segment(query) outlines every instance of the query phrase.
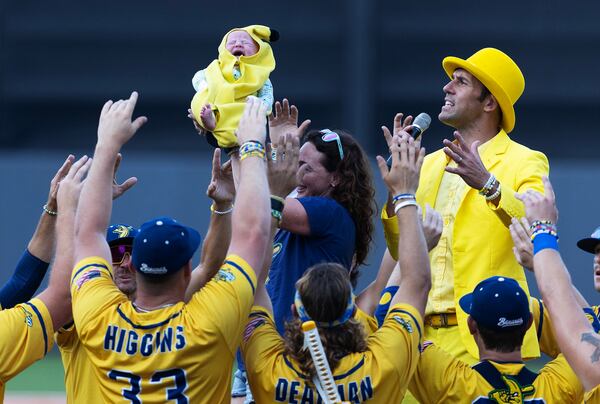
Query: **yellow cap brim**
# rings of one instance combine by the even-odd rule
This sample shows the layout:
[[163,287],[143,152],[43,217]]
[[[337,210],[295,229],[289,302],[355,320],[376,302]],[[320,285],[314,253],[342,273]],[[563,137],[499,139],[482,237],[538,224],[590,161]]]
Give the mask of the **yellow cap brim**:
[[510,100],[508,95],[493,78],[475,65],[466,60],[456,57],[450,56],[443,59],[442,64],[443,68],[448,76],[452,79],[452,75],[456,69],[463,69],[467,71],[477,78],[491,93],[496,99],[502,111],[502,120],[501,125],[506,133],[510,133],[514,128],[516,118],[514,108]]

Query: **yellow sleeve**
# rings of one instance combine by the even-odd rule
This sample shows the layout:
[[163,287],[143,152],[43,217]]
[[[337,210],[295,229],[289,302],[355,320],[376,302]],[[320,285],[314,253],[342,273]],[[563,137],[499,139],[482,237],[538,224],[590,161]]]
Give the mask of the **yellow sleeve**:
[[253,303],[256,284],[256,276],[252,267],[243,259],[236,255],[229,255],[214,278],[199,291],[195,293],[187,307],[197,312],[200,317],[207,318],[217,327],[228,345],[230,352],[234,355],[240,343],[243,330]]
[[267,382],[266,380],[261,380],[260,375],[262,369],[270,369],[277,358],[284,350],[284,342],[277,330],[271,313],[259,306],[253,306],[244,330],[242,342],[240,347],[249,378],[252,384]]
[[458,368],[467,366],[447,353],[442,349],[427,340],[423,345],[419,362],[414,375],[409,384],[408,389],[419,402],[428,403],[444,402],[442,399],[451,395],[451,389],[455,384],[455,380],[462,380],[458,375]]
[[93,330],[92,323],[109,307],[120,301],[126,301],[127,297],[118,289],[114,283],[112,275],[112,265],[100,257],[89,257],[82,260],[76,264],[72,272],[71,283],[72,309],[74,322],[79,332],[80,336],[84,335],[88,329]]
[[584,390],[582,385],[577,376],[569,365],[564,355],[560,354],[553,360],[545,365],[540,372],[540,375],[549,375],[549,379],[553,381],[550,386],[551,390],[550,394],[547,394],[548,397],[564,397],[569,396],[573,399],[565,402],[581,403],[584,395]]
[[399,259],[398,254],[399,231],[397,217],[395,216],[389,217],[387,213],[387,203],[382,207],[381,217],[386,245],[393,259],[397,261]]
[[516,177],[514,182],[515,186],[513,190],[507,183],[500,182],[501,190],[500,202],[497,207],[490,201],[487,202],[488,206],[494,211],[507,227],[511,224],[511,217],[519,218],[525,216],[525,211],[523,203],[515,197],[515,193],[522,193],[529,189],[544,193],[544,188],[541,177],[549,175],[549,165],[547,157],[543,153],[536,151],[528,150],[528,154],[519,161],[521,167],[517,172]]
[[354,315],[354,319],[362,324],[365,330],[367,337],[376,331],[377,331],[378,327],[377,319],[373,316],[369,315],[359,308],[357,307]]
[[78,339],[76,329],[73,322],[72,322],[62,327],[56,332],[54,336],[57,346],[62,350],[71,351],[74,343]]
[[52,337],[54,333],[51,316],[43,302],[38,299],[33,299],[28,302],[20,304],[12,308],[0,312],[0,380],[5,383],[31,364],[40,359],[51,349],[53,342]]
[[[373,353],[375,357],[380,357],[392,364],[396,370],[399,380],[402,382],[409,380],[416,368],[419,356],[420,344],[422,338],[423,322],[421,317],[417,310],[408,304],[398,304],[390,308],[381,327],[368,338],[368,347]],[[389,355],[388,352],[393,352],[393,355]]]
[[534,322],[533,326],[535,327],[540,348],[540,351],[553,358],[555,358],[560,352],[552,326],[551,318],[541,299],[531,298],[531,306]]

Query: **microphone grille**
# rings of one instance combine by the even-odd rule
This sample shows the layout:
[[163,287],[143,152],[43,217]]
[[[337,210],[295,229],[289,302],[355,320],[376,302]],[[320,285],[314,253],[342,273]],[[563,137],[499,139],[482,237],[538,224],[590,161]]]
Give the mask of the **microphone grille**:
[[431,117],[426,113],[420,113],[414,120],[412,123],[413,125],[417,126],[422,129],[421,130],[423,133],[430,126],[431,122]]

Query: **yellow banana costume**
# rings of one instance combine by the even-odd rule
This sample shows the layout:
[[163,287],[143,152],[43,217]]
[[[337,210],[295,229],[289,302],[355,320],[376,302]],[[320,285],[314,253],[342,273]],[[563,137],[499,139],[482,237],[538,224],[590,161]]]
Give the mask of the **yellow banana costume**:
[[[219,56],[205,70],[206,79],[208,86],[194,95],[191,104],[192,113],[197,122],[205,129],[200,118],[201,109],[206,104],[210,104],[216,119],[216,127],[212,132],[219,146],[225,148],[231,148],[237,146],[237,140],[234,133],[237,127],[245,106],[246,98],[257,93],[263,86],[275,68],[275,59],[269,42],[277,40],[279,36],[278,32],[262,25],[253,25],[245,27],[232,29],[224,36],[218,48]],[[253,55],[236,57],[226,49],[227,38],[230,33],[239,30],[246,31],[259,46],[258,52]],[[238,68],[241,75],[236,81],[234,76],[234,68]]]

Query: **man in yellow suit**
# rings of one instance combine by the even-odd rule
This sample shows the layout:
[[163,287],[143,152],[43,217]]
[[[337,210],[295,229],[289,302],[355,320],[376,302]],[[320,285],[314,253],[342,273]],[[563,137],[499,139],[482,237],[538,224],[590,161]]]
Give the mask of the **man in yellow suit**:
[[[439,244],[430,252],[432,279],[432,286],[425,314],[425,339],[430,340],[454,356],[470,364],[477,362],[478,352],[467,326],[467,315],[458,304],[458,299],[471,291],[480,281],[494,275],[515,278],[524,290],[528,291],[524,271],[516,261],[511,251],[513,245],[508,228],[511,218],[524,216],[524,205],[513,196],[528,189],[543,191],[541,176],[548,174],[549,166],[545,155],[517,143],[507,136],[515,126],[514,105],[524,90],[524,78],[518,66],[508,55],[496,49],[484,48],[465,60],[454,57],[446,57],[441,64],[451,81],[444,86],[445,100],[438,118],[442,123],[455,128],[454,141],[444,140],[444,147],[425,158],[416,199],[423,208],[427,203],[442,215],[444,227]],[[522,354],[524,358],[540,356],[534,329],[529,329],[525,337]]]

